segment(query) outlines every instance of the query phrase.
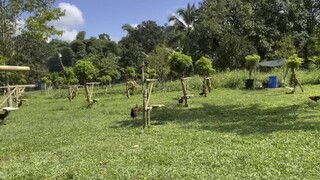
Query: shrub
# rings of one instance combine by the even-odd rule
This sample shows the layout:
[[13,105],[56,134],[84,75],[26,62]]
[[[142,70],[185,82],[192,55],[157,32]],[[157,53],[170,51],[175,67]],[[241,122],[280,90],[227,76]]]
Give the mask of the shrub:
[[186,55],[179,52],[175,52],[169,56],[169,60],[170,70],[173,71],[178,74],[179,78],[180,77],[187,75],[190,71],[190,68],[192,68],[192,59],[191,57]]
[[249,79],[252,79],[252,73],[255,72],[256,68],[257,65],[260,60],[261,59],[259,55],[255,54],[251,54],[253,55],[248,55],[245,57],[246,63],[246,65],[249,69]]
[[195,66],[195,68],[197,72],[199,75],[208,76],[214,72],[214,69],[212,67],[212,61],[209,59],[205,57],[201,57],[200,59],[196,61]]

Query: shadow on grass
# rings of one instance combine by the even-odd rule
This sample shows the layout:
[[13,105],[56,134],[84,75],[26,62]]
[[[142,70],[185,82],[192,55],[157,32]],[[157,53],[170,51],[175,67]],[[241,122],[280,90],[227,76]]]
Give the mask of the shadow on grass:
[[[180,108],[182,107],[165,108],[159,111],[152,111],[151,116],[151,123],[154,125],[168,123],[178,123],[187,128],[197,128],[203,130],[217,131],[221,132],[236,133],[242,135],[248,135],[257,133],[264,134],[280,131],[293,130],[300,130],[305,131],[319,129],[320,127],[320,122],[315,120],[317,118],[316,114],[308,114],[302,111],[306,104],[283,106],[285,107],[262,107],[258,104],[253,104],[250,106],[240,107],[236,105],[227,105],[221,106],[210,104],[202,104],[202,107],[196,108]],[[299,111],[303,112],[301,115]]]
[[134,120],[130,119],[131,120],[123,120],[116,123],[118,124],[110,127],[112,128],[127,127],[132,127],[136,128],[143,127],[143,123],[142,119],[138,119]]

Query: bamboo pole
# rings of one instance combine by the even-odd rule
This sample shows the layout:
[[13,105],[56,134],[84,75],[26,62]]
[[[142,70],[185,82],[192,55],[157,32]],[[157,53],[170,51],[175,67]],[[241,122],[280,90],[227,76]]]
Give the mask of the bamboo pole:
[[147,125],[147,90],[145,90],[147,89],[143,90],[143,115],[144,125],[144,129]]
[[1,65],[0,67],[0,71],[29,71],[30,69],[30,67],[26,66],[7,66]]
[[187,98],[188,100],[186,87],[185,80],[186,82],[185,78],[181,78],[181,82],[183,93],[183,98],[185,102],[185,107],[186,107],[190,106],[188,105],[188,101]]

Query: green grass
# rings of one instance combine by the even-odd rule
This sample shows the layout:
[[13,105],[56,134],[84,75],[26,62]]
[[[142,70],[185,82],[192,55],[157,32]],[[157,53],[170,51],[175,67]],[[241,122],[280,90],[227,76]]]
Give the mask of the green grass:
[[143,129],[141,110],[137,121],[132,121],[129,115],[132,107],[137,103],[142,106],[142,96],[139,89],[131,99],[127,99],[124,93],[125,87],[120,85],[110,88],[107,96],[102,93],[95,95],[100,101],[88,110],[83,93],[78,96],[73,102],[69,102],[65,96],[66,91],[56,92],[47,95],[43,92],[30,92],[26,94],[27,101],[19,111],[12,112],[6,120],[6,125],[0,127],[0,179],[154,179],[320,179],[320,105],[309,100],[308,96],[319,95],[320,86],[304,86],[306,92],[302,93],[298,90],[296,94],[285,94],[286,89],[248,90],[214,89],[207,98],[197,96],[199,91],[192,91],[196,96],[190,100],[191,107],[185,108],[178,104],[177,100],[182,92],[162,92],[156,89],[151,98],[151,103],[158,104],[165,104],[165,108],[153,110],[150,115],[152,123],[150,129]]

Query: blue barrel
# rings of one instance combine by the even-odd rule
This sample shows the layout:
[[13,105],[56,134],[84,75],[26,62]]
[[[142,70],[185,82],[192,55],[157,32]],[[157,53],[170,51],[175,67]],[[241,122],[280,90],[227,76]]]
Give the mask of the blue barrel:
[[268,88],[278,88],[278,81],[277,76],[269,76],[268,83]]

